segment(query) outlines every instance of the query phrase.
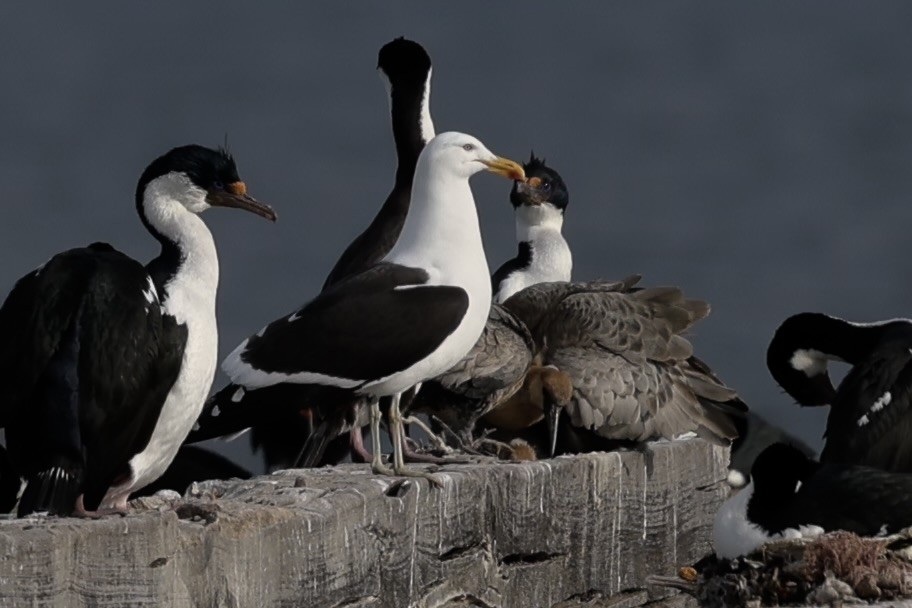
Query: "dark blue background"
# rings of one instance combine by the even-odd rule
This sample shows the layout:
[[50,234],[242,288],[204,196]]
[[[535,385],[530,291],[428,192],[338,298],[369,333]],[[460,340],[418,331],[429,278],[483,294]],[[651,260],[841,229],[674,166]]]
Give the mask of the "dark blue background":
[[[375,73],[377,49],[394,36],[405,35],[425,44],[435,63],[432,109],[438,130],[462,130],[478,136],[497,153],[525,160],[532,146],[563,174],[572,192],[565,231],[575,252],[575,278],[617,277],[638,271],[648,284],[675,284],[713,303],[713,315],[695,329],[696,350],[757,410],[818,446],[824,412],[801,411],[779,392],[764,367],[765,348],[777,324],[792,312],[818,310],[865,321],[905,315],[912,302],[908,233],[912,220],[912,47],[908,35],[912,6],[904,2],[615,2],[303,3],[198,2],[5,4],[0,12],[0,176],[4,197],[0,237],[0,291],[5,293],[17,278],[61,249],[103,239],[144,260],[156,250],[135,216],[132,196],[139,173],[154,156],[183,143],[221,144],[226,133],[252,194],[273,204],[281,215],[276,226],[244,214],[216,210],[206,215],[220,247],[222,279],[219,301],[222,356],[253,330],[311,297],[345,245],[368,223],[390,188],[394,164],[385,93]],[[481,175],[473,181],[491,267],[512,255],[515,245],[506,182]],[[229,449],[251,463],[245,439]]]

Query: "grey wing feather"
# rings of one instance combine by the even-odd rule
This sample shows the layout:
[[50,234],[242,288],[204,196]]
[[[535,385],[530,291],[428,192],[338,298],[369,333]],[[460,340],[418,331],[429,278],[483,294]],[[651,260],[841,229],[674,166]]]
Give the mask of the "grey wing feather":
[[484,330],[477,343],[467,355],[453,367],[435,380],[448,389],[462,394],[469,398],[484,398],[497,391],[511,387],[522,380],[532,361],[534,344],[527,328],[511,313],[499,305],[493,304]]
[[567,348],[556,353],[547,361],[570,375],[574,381],[574,396],[567,408],[573,425],[594,431],[605,438],[638,441],[660,438],[672,438],[686,432],[693,432],[711,439],[733,439],[734,431],[726,416],[720,421],[716,410],[704,407],[702,400],[709,394],[727,399],[737,395],[731,389],[719,384],[684,365],[648,361],[641,365],[632,363],[624,357],[610,353],[601,353],[596,362],[588,349]]
[[638,362],[648,359],[660,361],[685,359],[693,354],[692,344],[680,335],[709,313],[709,305],[702,301],[686,299],[681,291],[675,288],[656,288],[629,293],[605,292],[582,292],[567,296],[554,305],[541,325],[542,341],[550,349],[579,345],[594,344]]
[[583,292],[626,293],[632,289],[640,279],[639,275],[632,275],[620,281],[595,281],[583,283],[557,282],[540,283],[526,288],[513,295],[504,303],[504,307],[516,316],[531,332],[537,343],[541,324],[546,321],[549,315],[556,305],[565,298],[571,295]]

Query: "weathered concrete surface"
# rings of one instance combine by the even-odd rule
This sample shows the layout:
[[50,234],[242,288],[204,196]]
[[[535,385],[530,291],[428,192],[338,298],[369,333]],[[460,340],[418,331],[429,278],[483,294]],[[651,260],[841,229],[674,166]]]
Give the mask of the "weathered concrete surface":
[[444,466],[444,488],[431,488],[426,481],[404,481],[370,475],[365,465],[348,465],[326,469],[285,471],[247,481],[211,484],[218,496],[187,497],[165,511],[145,511],[101,520],[39,519],[0,521],[0,606],[33,606],[372,607],[533,607],[634,606],[653,600],[668,606],[692,605],[681,597],[667,603],[640,591],[648,573],[670,573],[708,553],[712,518],[725,490],[720,486],[701,488],[725,477],[728,450],[693,440],[651,445],[649,451],[582,455],[540,462]]

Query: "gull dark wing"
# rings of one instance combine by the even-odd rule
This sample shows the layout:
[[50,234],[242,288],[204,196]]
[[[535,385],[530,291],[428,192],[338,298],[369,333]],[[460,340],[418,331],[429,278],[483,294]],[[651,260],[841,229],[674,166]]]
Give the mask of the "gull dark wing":
[[246,429],[263,425],[294,434],[303,440],[308,433],[305,429],[311,420],[313,405],[353,398],[350,393],[339,388],[287,383],[282,383],[253,390],[249,390],[242,386],[230,383],[206,400],[202,413],[185,441],[189,444],[238,433]]
[[424,270],[389,264],[380,264],[327,290],[293,314],[272,323],[244,343],[235,356],[226,360],[225,370],[236,384],[244,386],[265,386],[286,381],[307,384],[322,384],[353,388],[381,379],[408,368],[429,355],[458,327],[468,307],[468,294],[459,287],[427,285],[428,275]]

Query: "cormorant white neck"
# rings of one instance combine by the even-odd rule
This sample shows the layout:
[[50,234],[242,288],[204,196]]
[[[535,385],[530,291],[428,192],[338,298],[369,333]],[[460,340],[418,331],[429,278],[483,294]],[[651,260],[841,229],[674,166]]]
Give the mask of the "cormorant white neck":
[[435,137],[436,134],[433,122],[431,117],[429,104],[431,85],[432,68],[428,70],[428,74],[424,84],[423,93],[421,101],[420,122],[420,126],[421,138],[425,144]]
[[180,282],[214,307],[219,272],[216,248],[210,231],[198,214],[210,207],[206,200],[207,192],[198,186],[184,173],[170,172],[149,182],[143,194],[141,212],[143,221],[162,246],[161,254],[148,264],[148,269],[165,301],[177,274],[186,275],[186,280]]
[[403,37],[390,42],[382,48],[379,55],[378,70],[388,94],[392,128],[399,162],[398,177],[411,179],[417,158],[424,146],[436,135],[430,112],[430,100],[432,69],[430,57],[420,45]]
[[519,247],[517,256],[504,264],[495,274],[494,286],[496,303],[502,303],[515,293],[537,283],[560,281],[570,281],[572,274],[572,255],[569,245],[561,233],[563,221],[563,211],[549,204],[533,206],[522,205],[516,209],[516,233]]
[[[432,68],[428,68],[426,78],[420,88],[420,100],[418,108],[418,119],[416,123],[419,128],[417,134],[421,142],[426,145],[436,134],[430,111],[430,100]],[[401,114],[407,115],[412,113],[407,106],[412,104],[406,103],[408,99],[405,95],[401,96],[398,88],[394,92],[394,88],[387,74],[381,70],[380,72],[388,97],[390,112],[392,119],[394,140],[400,145],[399,139],[406,139],[407,132],[396,129],[396,116]],[[414,97],[413,93],[409,92],[409,97]],[[403,140],[402,144],[407,143]]]
[[535,206],[523,205],[515,210],[516,238],[518,242],[533,242],[538,238],[555,234],[563,241],[561,232],[564,219],[564,212],[549,203]]

